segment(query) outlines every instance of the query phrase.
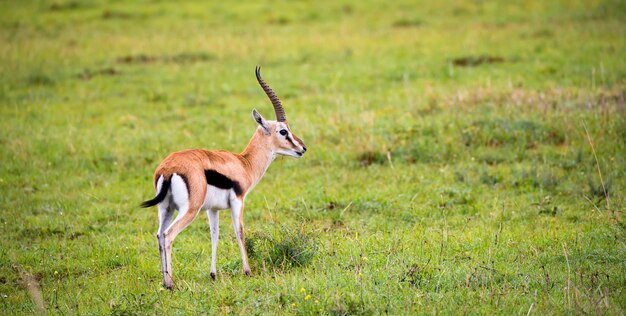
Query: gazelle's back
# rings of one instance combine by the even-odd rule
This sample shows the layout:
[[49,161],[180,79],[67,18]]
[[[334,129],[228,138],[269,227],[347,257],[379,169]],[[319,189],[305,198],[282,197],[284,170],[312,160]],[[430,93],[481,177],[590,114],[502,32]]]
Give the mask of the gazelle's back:
[[[160,163],[155,172],[154,177],[155,184],[160,176],[168,178],[175,173],[184,177],[188,177],[194,174],[203,174],[207,171],[211,171],[216,172],[230,179],[244,179],[248,178],[243,167],[242,157],[238,154],[222,150],[191,149],[175,152],[169,155]],[[242,185],[247,184],[247,180],[243,182]]]

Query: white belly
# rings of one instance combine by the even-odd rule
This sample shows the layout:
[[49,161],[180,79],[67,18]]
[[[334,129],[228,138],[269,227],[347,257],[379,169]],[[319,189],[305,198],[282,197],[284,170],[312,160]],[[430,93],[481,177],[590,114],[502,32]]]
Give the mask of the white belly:
[[211,185],[207,185],[207,191],[202,209],[207,210],[218,210],[229,209],[231,204],[230,201],[236,195],[232,189],[224,190]]

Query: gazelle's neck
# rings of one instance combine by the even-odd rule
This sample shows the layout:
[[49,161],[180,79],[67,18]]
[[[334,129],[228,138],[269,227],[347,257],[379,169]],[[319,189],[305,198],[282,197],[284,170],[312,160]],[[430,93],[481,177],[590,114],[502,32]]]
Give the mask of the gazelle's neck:
[[257,184],[271,163],[275,158],[276,155],[269,143],[270,138],[263,135],[263,130],[257,129],[251,139],[247,146],[241,154],[241,156],[248,162],[250,169],[250,173],[253,178],[253,184]]

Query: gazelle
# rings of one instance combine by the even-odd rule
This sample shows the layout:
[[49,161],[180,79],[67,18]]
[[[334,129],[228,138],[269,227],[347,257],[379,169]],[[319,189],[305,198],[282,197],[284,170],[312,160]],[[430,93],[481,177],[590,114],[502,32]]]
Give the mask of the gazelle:
[[[244,240],[244,227],[243,218],[244,202],[247,195],[260,180],[271,163],[278,154],[301,158],[307,149],[303,142],[290,131],[281,102],[272,90],[261,77],[259,66],[256,71],[257,80],[273,104],[277,121],[265,120],[254,108],[252,115],[258,126],[247,146],[241,154],[220,150],[211,151],[202,149],[186,150],[172,153],[160,163],[154,174],[154,181],[156,196],[152,199],[141,203],[142,208],[158,205],[159,226],[157,234],[164,286],[169,289],[173,288],[172,273],[172,244],[177,235],[194,220],[200,210],[207,210],[211,236],[211,278],[216,279],[216,253],[219,237],[218,210],[230,209],[237,241],[241,252],[244,274],[249,275],[251,271],[249,266]],[[176,218],[172,220],[175,209],[179,209]]]

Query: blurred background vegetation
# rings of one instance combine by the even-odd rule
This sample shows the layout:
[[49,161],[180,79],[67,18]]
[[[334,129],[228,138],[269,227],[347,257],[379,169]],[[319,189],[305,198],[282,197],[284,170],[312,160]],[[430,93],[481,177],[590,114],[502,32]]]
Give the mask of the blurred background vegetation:
[[[626,2],[622,1],[346,1],[324,2],[301,1],[177,2],[155,1],[0,1],[0,223],[5,235],[0,244],[0,306],[6,315],[38,312],[113,314],[193,313],[400,314],[427,313],[566,313],[623,314],[626,307],[626,251],[623,219],[626,166],[625,86],[626,82]],[[177,238],[174,248],[174,292],[164,291],[160,284],[156,210],[138,209],[137,204],[154,194],[150,178],[155,167],[169,152],[190,148],[243,150],[255,127],[250,114],[253,107],[272,118],[271,106],[252,75],[256,65],[283,101],[293,130],[310,148],[303,159],[278,158],[247,200],[245,219],[253,276],[245,278],[228,216],[222,215],[217,282],[209,280],[210,239],[205,217],[198,220]]]

